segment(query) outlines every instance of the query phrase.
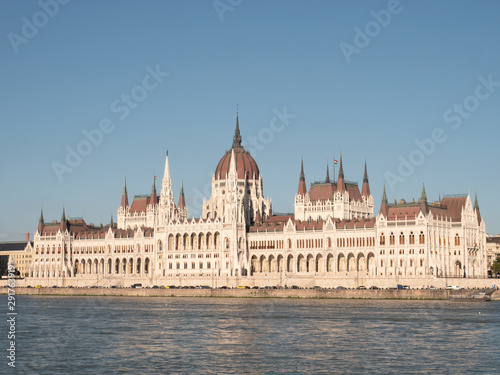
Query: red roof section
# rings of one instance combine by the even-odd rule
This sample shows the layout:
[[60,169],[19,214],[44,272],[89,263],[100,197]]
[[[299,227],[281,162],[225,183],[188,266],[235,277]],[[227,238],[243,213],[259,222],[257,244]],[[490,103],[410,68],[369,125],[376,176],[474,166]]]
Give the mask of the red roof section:
[[150,197],[148,196],[135,196],[132,205],[130,208],[130,213],[141,212],[146,212],[148,206],[150,202]]
[[[318,183],[311,186],[309,193],[310,198],[312,202],[320,201],[324,201],[328,200],[333,201],[334,194],[337,192],[337,183]],[[349,194],[350,201],[362,201],[361,194],[357,185],[349,183],[346,183],[345,186]]]

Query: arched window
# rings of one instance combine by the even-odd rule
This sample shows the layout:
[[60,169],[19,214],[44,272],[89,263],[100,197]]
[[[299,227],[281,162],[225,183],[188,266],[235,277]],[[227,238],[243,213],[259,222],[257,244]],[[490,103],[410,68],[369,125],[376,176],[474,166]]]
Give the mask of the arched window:
[[384,233],[381,233],[380,238],[380,245],[385,245],[385,237]]
[[395,243],[395,238],[394,233],[391,232],[390,237],[390,245],[394,245]]
[[399,238],[399,244],[404,244],[405,242],[405,238],[403,232],[401,232]]
[[420,244],[424,244],[425,242],[425,237],[423,231],[421,231],[419,237],[419,242]]
[[415,242],[415,240],[413,232],[411,232],[409,238],[409,244],[414,244]]
[[455,245],[458,246],[460,245],[460,235],[459,237],[458,232],[455,237]]

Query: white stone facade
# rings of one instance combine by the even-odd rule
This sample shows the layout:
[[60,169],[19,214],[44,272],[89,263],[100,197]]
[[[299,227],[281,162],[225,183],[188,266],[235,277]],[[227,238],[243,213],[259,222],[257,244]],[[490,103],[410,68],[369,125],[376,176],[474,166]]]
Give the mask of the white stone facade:
[[[363,193],[355,186],[345,185],[345,191],[333,193],[332,199],[312,201],[315,187],[295,197],[295,215],[273,216],[271,200],[263,197],[263,183],[257,167],[249,164],[254,159],[236,159],[244,153],[237,151],[239,131],[238,126],[233,147],[226,162],[220,163],[212,180],[212,196],[204,200],[202,218],[189,218],[183,199],[175,204],[167,154],[160,196],[156,196],[154,183],[150,198],[136,198],[130,207],[125,189],[117,216],[117,224],[98,228],[89,226],[82,220],[66,220],[64,213],[60,223],[45,224],[42,217],[34,239],[32,264],[27,282],[34,285],[127,286],[137,282],[146,285],[193,285],[226,286],[248,285],[315,286],[332,287],[349,284],[408,284],[423,285],[442,278],[485,278],[487,274],[485,222],[480,218],[477,202],[473,207],[469,196],[446,198],[436,204],[427,204],[424,192],[422,202],[389,206],[384,195],[380,213],[375,217],[365,169]],[[334,188],[342,189],[343,176]],[[246,174],[240,168],[254,171]]]

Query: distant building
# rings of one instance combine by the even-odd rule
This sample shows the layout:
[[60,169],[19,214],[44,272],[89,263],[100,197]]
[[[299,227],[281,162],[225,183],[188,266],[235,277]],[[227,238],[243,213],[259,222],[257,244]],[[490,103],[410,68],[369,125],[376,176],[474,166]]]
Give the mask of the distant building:
[[486,240],[487,240],[487,269],[488,275],[492,275],[491,267],[493,263],[496,259],[497,255],[500,254],[500,235],[495,235],[497,236],[488,236]]
[[33,241],[29,241],[29,235],[27,235],[27,240],[19,242],[0,242],[0,275],[3,276],[7,275],[8,265],[12,263],[15,267],[18,275],[22,277],[28,276],[29,272],[32,267],[32,253]]
[[158,197],[154,178],[150,195],[135,196],[130,206],[125,182],[115,224],[97,227],[87,225],[83,219],[67,219],[64,210],[60,222],[45,224],[42,213],[34,240],[34,256],[29,278],[35,284],[124,286],[136,283],[163,285],[273,285],[326,286],[368,284],[391,285],[402,282],[415,285],[433,284],[437,278],[483,278],[487,276],[485,224],[480,214],[477,195],[473,204],[469,195],[447,196],[433,203],[428,202],[424,185],[418,202],[389,204],[384,187],[379,214],[374,216],[374,200],[370,192],[367,167],[365,162],[362,187],[345,179],[341,156],[337,181],[330,181],[328,167],[325,180],[311,185],[307,191],[304,168],[301,164],[294,214],[273,216],[271,199],[264,197],[263,178],[253,157],[242,147],[238,116],[232,146],[217,164],[212,179],[212,195],[203,201],[202,217],[189,219],[182,182],[177,204],[174,199],[168,153],[166,157],[161,192]]

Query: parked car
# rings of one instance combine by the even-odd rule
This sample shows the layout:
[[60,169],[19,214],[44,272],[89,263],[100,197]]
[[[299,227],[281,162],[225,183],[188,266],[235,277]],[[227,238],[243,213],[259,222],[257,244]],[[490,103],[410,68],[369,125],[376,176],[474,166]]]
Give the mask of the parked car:
[[375,290],[379,290],[380,288],[376,286],[372,286],[368,289]]
[[368,289],[364,286],[359,286],[355,289],[361,290],[365,290]]

